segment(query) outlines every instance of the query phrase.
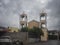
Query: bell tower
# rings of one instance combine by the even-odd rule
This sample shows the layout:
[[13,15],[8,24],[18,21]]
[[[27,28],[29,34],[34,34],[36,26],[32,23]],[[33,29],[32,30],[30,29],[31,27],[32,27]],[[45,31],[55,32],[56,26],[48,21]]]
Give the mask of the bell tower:
[[47,13],[43,10],[40,14],[40,28],[42,29],[44,36],[41,36],[41,41],[47,41],[48,39],[48,34],[47,23]]
[[21,28],[26,27],[27,27],[27,14],[26,14],[23,12],[20,16],[20,22]]
[[47,28],[47,13],[43,11],[40,13],[40,24],[41,26],[39,27],[43,28]]

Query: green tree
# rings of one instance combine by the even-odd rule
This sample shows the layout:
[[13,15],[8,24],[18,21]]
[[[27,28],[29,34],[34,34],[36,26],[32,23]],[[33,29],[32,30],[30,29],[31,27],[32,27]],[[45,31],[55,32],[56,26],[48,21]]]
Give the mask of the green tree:
[[34,26],[31,30],[30,28],[28,32],[30,32],[28,33],[32,35],[33,34],[38,37],[40,38],[42,34],[43,36],[44,34],[41,28],[35,27]]
[[23,27],[22,29],[21,27],[21,32],[28,32],[28,27]]
[[44,35],[42,29],[37,27],[34,27],[30,29],[27,27],[21,28],[21,31],[24,32],[34,33],[36,36],[41,37],[39,36]]
[[43,36],[43,33],[42,29],[37,27],[33,27],[34,32],[39,38],[42,34]]

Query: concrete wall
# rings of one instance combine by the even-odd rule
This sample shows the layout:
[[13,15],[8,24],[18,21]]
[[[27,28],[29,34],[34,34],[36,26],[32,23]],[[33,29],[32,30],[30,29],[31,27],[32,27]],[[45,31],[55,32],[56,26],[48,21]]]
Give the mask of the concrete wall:
[[11,40],[14,41],[18,41],[16,40],[22,41],[24,45],[27,45],[28,43],[28,33],[26,32],[9,32],[2,35],[3,36],[10,36]]

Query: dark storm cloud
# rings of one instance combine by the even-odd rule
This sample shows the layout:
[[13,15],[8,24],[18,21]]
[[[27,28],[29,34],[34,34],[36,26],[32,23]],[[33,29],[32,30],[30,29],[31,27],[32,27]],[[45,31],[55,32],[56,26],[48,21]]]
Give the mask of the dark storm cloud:
[[51,11],[49,15],[50,19],[49,17],[48,23],[51,25],[49,25],[49,29],[60,29],[60,23],[59,25],[60,21],[60,0],[52,0],[52,2],[48,3],[47,8],[48,9],[52,10]]
[[[47,10],[50,10],[50,12],[47,12],[47,18],[49,18],[47,19],[47,24],[49,29],[58,29],[60,25],[59,24],[60,23],[60,20],[59,19],[60,19],[60,9],[59,8],[60,8],[60,0],[44,0],[43,2],[42,0],[0,0],[0,26],[6,26],[7,27],[7,26],[16,26],[16,27],[19,27],[19,16],[24,10],[28,17],[28,21],[30,21],[34,19],[35,20],[39,21],[39,15],[40,15],[40,12],[42,7],[45,7]],[[44,3],[44,4],[41,4],[41,3]],[[45,2],[44,1],[45,1]]]
[[8,0],[0,0],[0,26],[14,26],[18,27],[19,26],[19,22],[18,24],[19,20],[18,12],[20,9],[20,1]]
[[[34,0],[0,0],[0,26],[16,26],[16,27],[19,27],[19,15],[20,15],[20,13],[22,13],[24,10],[28,14],[28,17],[29,19],[28,20],[35,19],[36,18],[38,20],[38,18],[36,18],[36,15],[39,13],[36,13],[36,12],[39,12],[39,7],[41,7],[38,5],[39,3]],[[37,17],[39,17],[38,15]],[[39,7],[36,6],[39,6]],[[38,9],[38,10],[37,9]],[[33,16],[34,15],[34,16]],[[35,17],[35,18],[34,17]]]

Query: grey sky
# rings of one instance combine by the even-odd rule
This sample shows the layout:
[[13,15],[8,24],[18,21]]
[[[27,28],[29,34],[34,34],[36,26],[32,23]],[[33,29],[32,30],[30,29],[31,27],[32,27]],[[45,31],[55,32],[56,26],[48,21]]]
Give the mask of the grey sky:
[[60,23],[59,25],[60,21],[60,0],[0,0],[0,26],[6,26],[4,27],[10,26],[15,27],[19,27],[19,16],[24,10],[25,12],[26,13],[28,17],[28,21],[30,21],[34,19],[38,21],[39,21],[39,15],[42,8],[45,8],[47,13],[47,21],[48,29],[59,29],[60,27]]

